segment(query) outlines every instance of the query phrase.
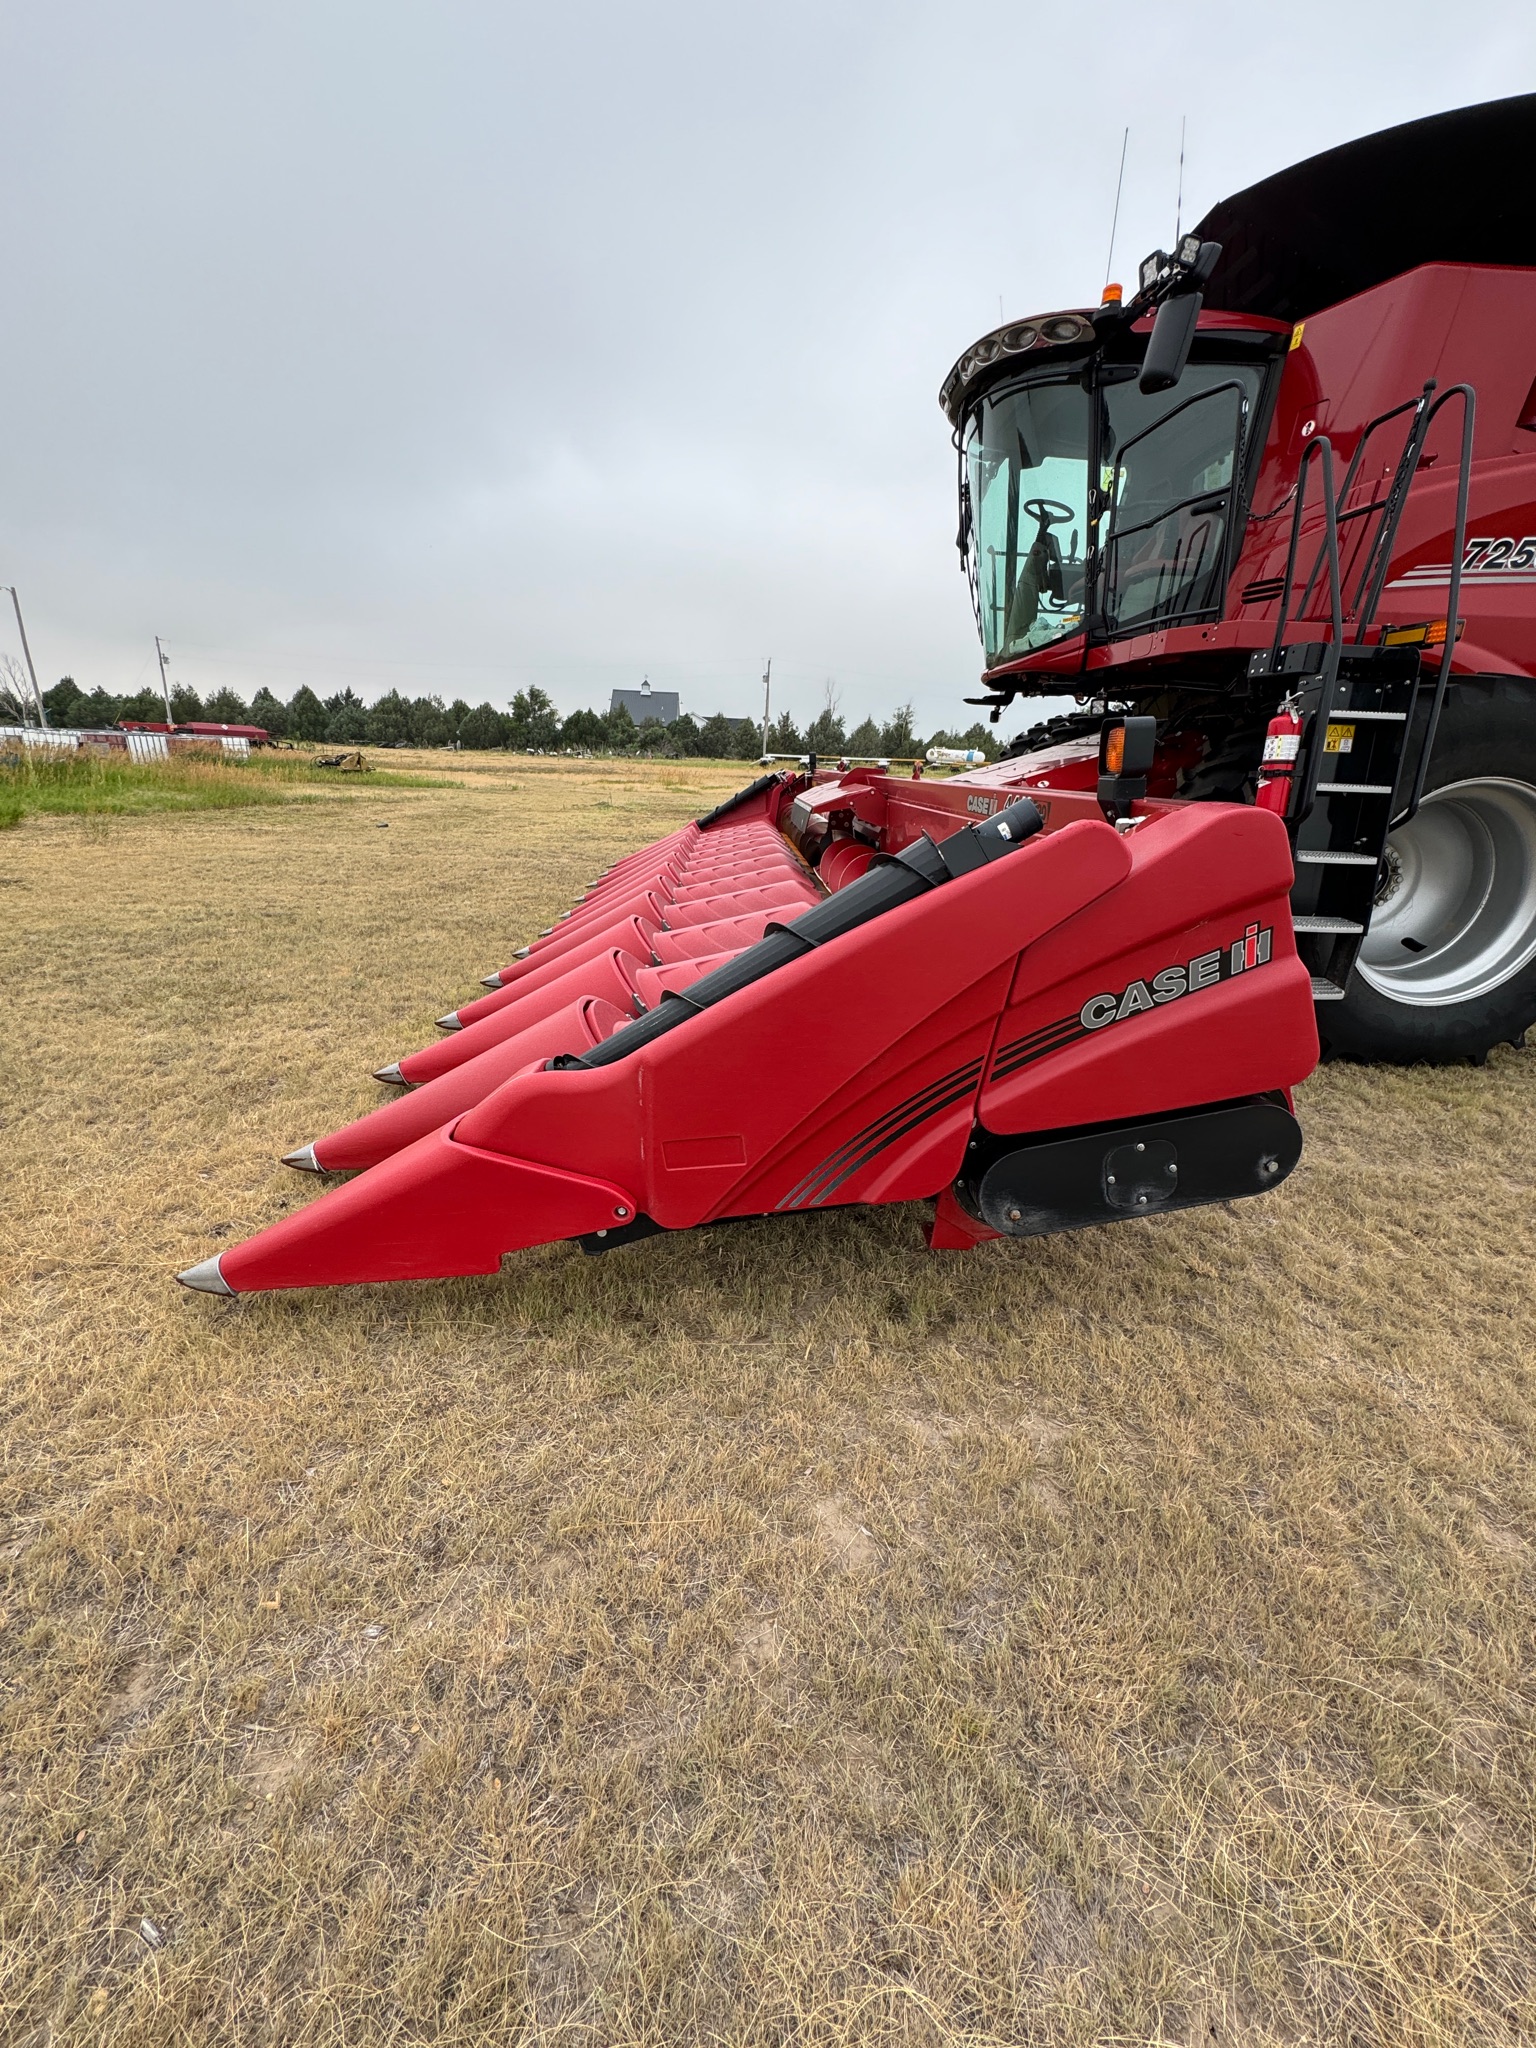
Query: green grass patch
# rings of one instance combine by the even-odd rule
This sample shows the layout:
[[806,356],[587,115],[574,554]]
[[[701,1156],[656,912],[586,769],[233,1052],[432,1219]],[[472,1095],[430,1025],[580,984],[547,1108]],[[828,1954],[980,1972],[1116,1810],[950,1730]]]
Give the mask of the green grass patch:
[[182,752],[161,760],[135,761],[124,755],[29,750],[0,756],[0,829],[17,826],[30,813],[93,815],[240,808],[309,800],[308,791],[318,785],[347,794],[384,787],[430,788],[447,786],[439,778],[371,769],[358,776],[318,767],[314,756],[300,753],[260,753],[247,758]]

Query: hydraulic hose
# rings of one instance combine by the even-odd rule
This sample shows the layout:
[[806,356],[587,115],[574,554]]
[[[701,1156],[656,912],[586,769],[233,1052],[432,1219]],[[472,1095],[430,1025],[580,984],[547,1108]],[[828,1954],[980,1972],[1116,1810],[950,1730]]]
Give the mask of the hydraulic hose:
[[879,858],[863,876],[785,925],[770,925],[763,938],[684,990],[666,992],[659,1005],[584,1054],[561,1056],[549,1063],[553,1069],[598,1068],[618,1062],[708,1008],[812,950],[929,891],[1006,855],[1042,828],[1043,818],[1027,797],[937,843],[926,834],[896,856]]

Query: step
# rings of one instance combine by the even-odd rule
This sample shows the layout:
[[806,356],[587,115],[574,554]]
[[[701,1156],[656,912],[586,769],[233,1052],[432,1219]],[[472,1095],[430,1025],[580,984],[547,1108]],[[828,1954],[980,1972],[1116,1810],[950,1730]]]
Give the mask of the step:
[[1391,796],[1394,785],[1355,783],[1329,780],[1317,782],[1316,787],[1317,793],[1329,792]]
[[1363,924],[1345,918],[1311,914],[1299,914],[1292,917],[1293,930],[1298,933],[1353,935],[1363,934],[1366,928]]
[[1406,722],[1407,712],[1373,709],[1357,709],[1336,704],[1329,712],[1329,723],[1368,721]]
[[1342,1000],[1346,993],[1345,989],[1325,977],[1313,976],[1311,980],[1312,997],[1315,1002]]
[[1342,852],[1298,850],[1295,856],[1296,863],[1303,864],[1377,867],[1378,855]]

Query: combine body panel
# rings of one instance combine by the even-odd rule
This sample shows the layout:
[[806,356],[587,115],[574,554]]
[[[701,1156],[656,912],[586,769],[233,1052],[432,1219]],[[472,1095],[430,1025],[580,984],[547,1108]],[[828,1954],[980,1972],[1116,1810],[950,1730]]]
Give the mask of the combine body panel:
[[713,814],[614,864],[568,913],[439,1020],[444,1037],[378,1070],[406,1093],[286,1157],[292,1166],[356,1177],[181,1278],[215,1293],[494,1272],[507,1252],[566,1239],[595,1254],[655,1233],[864,1203],[927,1201],[935,1251],[1150,1215],[1273,1189],[1301,1152],[1289,1094],[1327,1046],[1364,1057],[1476,1058],[1536,1020],[1536,231],[1515,203],[1536,137],[1536,96],[1438,117],[1331,151],[1222,203],[1175,250],[1148,258],[1133,298],[1006,324],[963,354],[940,393],[960,459],[960,539],[984,651],[983,697],[995,720],[1020,696],[1074,699],[987,764],[936,749],[949,778],[818,763],[766,774]]
[[[1327,436],[1343,473],[1371,422],[1431,384],[1440,389],[1467,384],[1476,394],[1471,470],[1471,502],[1459,610],[1464,623],[1452,672],[1530,676],[1536,668],[1536,270],[1429,264],[1296,323],[1284,357],[1242,543],[1232,565],[1225,619],[1208,627],[1191,651],[1266,647],[1274,631],[1289,536],[1284,514],[1296,488],[1300,458],[1310,439]],[[1376,617],[1382,627],[1425,620],[1448,601],[1462,419],[1456,405],[1441,412],[1428,433],[1403,511]],[[1389,439],[1362,468],[1338,507],[1341,580],[1347,595],[1354,588],[1375,523],[1368,510],[1389,482],[1400,449]],[[1090,666],[1107,671],[1138,667],[1153,652],[1135,638],[1093,651]],[[1319,635],[1327,633],[1326,588],[1321,577],[1297,622]],[[1307,560],[1314,556],[1325,526],[1320,507],[1301,529]],[[1234,332],[1221,316],[1213,316],[1204,332]]]

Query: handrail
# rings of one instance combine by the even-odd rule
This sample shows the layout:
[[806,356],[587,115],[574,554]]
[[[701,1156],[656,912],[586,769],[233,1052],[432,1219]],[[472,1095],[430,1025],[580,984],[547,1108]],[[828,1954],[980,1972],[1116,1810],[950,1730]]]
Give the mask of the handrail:
[[[1324,516],[1324,540],[1319,552],[1328,564],[1330,600],[1330,640],[1318,677],[1318,701],[1308,736],[1304,770],[1299,782],[1294,780],[1285,821],[1293,836],[1311,812],[1318,784],[1325,736],[1332,708],[1342,654],[1343,618],[1337,525],[1337,502],[1333,487],[1333,449],[1328,437],[1320,435],[1308,442],[1299,464],[1291,533],[1275,633],[1268,658],[1271,672],[1278,668],[1294,582],[1296,557],[1305,507],[1308,466],[1315,454],[1322,469],[1322,501]],[[1308,580],[1309,591],[1317,566]]]
[[1448,686],[1456,640],[1463,566],[1466,550],[1466,535],[1475,417],[1475,389],[1466,383],[1449,386],[1429,407],[1424,423],[1425,434],[1441,408],[1453,398],[1462,398],[1463,422],[1445,639],[1433,697],[1408,807],[1392,821],[1389,830],[1402,826],[1414,817],[1422,800],[1430,759]]
[[[1338,526],[1382,512],[1382,523],[1367,550],[1352,604],[1345,606],[1348,617],[1357,614],[1374,568],[1380,565],[1369,603],[1355,636],[1358,643],[1375,612],[1387,562],[1422,446],[1427,402],[1436,385],[1431,379],[1416,398],[1404,401],[1371,419],[1362,431],[1335,500]],[[1363,462],[1366,449],[1375,431],[1409,411],[1417,415],[1406,438],[1385,497],[1373,497],[1367,505],[1345,509],[1345,504]],[[1318,549],[1298,607],[1298,617],[1305,613],[1322,561],[1322,548]]]
[[[1291,531],[1276,626],[1269,659],[1271,672],[1277,667],[1289,612],[1302,519],[1305,506],[1308,465],[1313,456],[1320,454],[1323,473],[1323,496],[1325,531],[1320,556],[1326,555],[1329,570],[1331,635],[1335,653],[1332,661],[1336,670],[1343,629],[1343,616],[1338,553],[1337,508],[1333,487],[1333,452],[1330,438],[1322,434],[1308,441],[1299,464]],[[1311,576],[1302,603],[1310,593]]]
[[1427,380],[1417,400],[1406,401],[1369,424],[1354,455],[1341,497],[1347,495],[1373,429],[1410,409],[1414,415],[1384,504],[1380,525],[1367,554],[1356,589],[1354,603],[1358,618],[1355,640],[1359,645],[1375,617],[1390,565],[1392,549],[1423,450],[1425,438],[1435,409],[1431,403],[1437,380]]

